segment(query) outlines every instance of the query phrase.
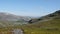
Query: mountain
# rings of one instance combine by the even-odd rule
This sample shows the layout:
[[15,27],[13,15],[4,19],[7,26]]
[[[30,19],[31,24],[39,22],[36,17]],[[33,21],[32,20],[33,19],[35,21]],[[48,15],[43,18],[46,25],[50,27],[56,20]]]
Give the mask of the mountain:
[[5,21],[13,21],[22,20],[26,20],[26,21],[30,19],[30,17],[24,16],[19,16],[7,13],[2,13],[1,11],[0,16],[0,20]]
[[[10,33],[8,34],[12,33],[10,31],[16,29],[22,29],[24,33],[25,34],[60,34],[60,10],[57,11],[56,11],[53,13],[49,14],[45,16],[43,16],[39,18],[33,18],[27,22],[30,23],[25,25],[26,24],[22,25],[18,24],[21,23],[21,21],[17,21],[16,23],[14,22],[9,22],[11,23],[7,22],[3,22],[5,21],[1,22],[0,20],[0,32],[4,32],[2,33],[6,34]],[[4,27],[6,28],[2,28],[2,26]],[[19,22],[20,23],[18,23],[18,22]],[[17,27],[16,25],[17,24]],[[13,27],[12,28],[12,26],[13,26]],[[16,31],[17,30],[15,30],[15,31]]]
[[19,16],[12,14],[8,13],[4,13],[0,12],[0,27],[13,26],[25,24],[37,24],[43,22],[52,20],[56,19],[60,19],[60,10],[57,10],[59,11],[55,11],[54,13],[49,14],[45,16],[43,16],[39,18],[33,18],[26,16]]
[[[23,27],[25,32],[26,34],[30,34],[32,31],[33,33],[32,34],[60,34],[60,10],[57,11],[56,11],[53,13],[49,14],[45,16],[39,17],[41,18],[32,19],[28,22],[30,23],[24,27]],[[25,31],[25,30],[26,30],[27,31]],[[29,33],[27,33],[27,32],[28,32]]]
[[27,24],[27,21],[31,19],[31,17],[27,16],[19,16],[12,14],[8,13],[0,12],[0,27],[2,27],[13,26],[25,24]]
[[30,20],[29,23],[40,22],[46,21],[54,19],[60,19],[60,10],[59,10],[57,11],[56,11],[53,13],[43,16],[39,18],[35,18]]

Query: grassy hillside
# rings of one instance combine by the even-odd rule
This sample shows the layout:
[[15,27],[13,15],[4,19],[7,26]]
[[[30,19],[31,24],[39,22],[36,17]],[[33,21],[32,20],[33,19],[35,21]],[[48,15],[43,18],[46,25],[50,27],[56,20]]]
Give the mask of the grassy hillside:
[[31,24],[20,26],[20,25],[13,27],[0,28],[0,33],[3,32],[5,33],[3,34],[11,34],[11,30],[16,29],[16,28],[21,29],[21,27],[24,31],[24,34],[60,34],[60,19],[54,19],[52,20],[43,22],[39,22],[35,24]]
[[25,31],[26,33],[27,34],[60,34],[60,19],[56,19],[52,20],[44,22],[33,24],[31,24],[25,28],[23,29],[27,31]]
[[[22,29],[24,34],[60,34],[60,11],[42,17],[42,20],[39,17],[38,19],[34,19],[28,22],[32,22],[30,24],[23,24],[23,25],[14,25],[14,26],[10,26],[8,27],[8,25],[11,25],[11,24],[8,24],[4,22],[3,24],[6,24],[7,27],[2,27],[2,23],[0,23],[0,34],[12,34],[12,30],[14,30],[14,29]],[[9,22],[12,23],[12,22]],[[13,24],[12,25],[13,25]],[[4,26],[4,25],[3,25]],[[2,27],[2,28],[1,27]]]

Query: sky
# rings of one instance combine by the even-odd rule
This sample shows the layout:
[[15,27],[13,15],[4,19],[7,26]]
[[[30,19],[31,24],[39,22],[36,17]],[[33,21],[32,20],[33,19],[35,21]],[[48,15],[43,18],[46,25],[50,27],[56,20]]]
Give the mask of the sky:
[[13,14],[23,16],[42,16],[55,12],[55,11],[60,9],[60,0],[0,0],[0,12],[4,12]]

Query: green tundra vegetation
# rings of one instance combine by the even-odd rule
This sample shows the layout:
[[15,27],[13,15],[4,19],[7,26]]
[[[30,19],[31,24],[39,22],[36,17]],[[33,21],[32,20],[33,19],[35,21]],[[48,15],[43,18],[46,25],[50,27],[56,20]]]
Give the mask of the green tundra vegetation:
[[[32,23],[20,25],[11,26],[5,27],[0,26],[3,28],[0,28],[0,34],[12,34],[11,30],[12,31],[14,29],[22,29],[24,34],[60,34],[60,11],[53,13],[43,17],[40,19],[40,18],[37,20],[31,20]],[[19,20],[19,22],[20,22],[20,21]],[[29,22],[30,22],[30,21],[29,20]]]
[[60,19],[53,19],[55,20],[51,20],[39,23],[39,22],[35,24],[34,24],[22,25],[24,26],[20,25],[12,27],[10,26],[11,27],[0,28],[0,33],[3,32],[5,33],[3,34],[11,34],[13,32],[9,32],[12,30],[18,28],[19,29],[23,29],[24,30],[24,34],[60,34]]

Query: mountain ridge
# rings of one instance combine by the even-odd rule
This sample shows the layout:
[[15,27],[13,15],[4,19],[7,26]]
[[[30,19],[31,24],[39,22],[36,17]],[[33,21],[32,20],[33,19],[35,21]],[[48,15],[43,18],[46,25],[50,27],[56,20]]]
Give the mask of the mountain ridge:
[[50,14],[37,18],[33,19],[32,19],[28,22],[31,23],[37,22],[40,21],[38,22],[43,21],[45,21],[55,19],[60,19],[60,10],[58,10]]
[[10,20],[13,21],[14,20],[18,20],[23,19],[27,20],[28,19],[29,21],[30,17],[24,16],[18,16],[13,14],[7,13],[0,12],[0,20],[8,20],[6,21]]

